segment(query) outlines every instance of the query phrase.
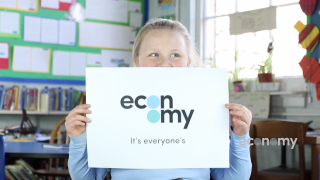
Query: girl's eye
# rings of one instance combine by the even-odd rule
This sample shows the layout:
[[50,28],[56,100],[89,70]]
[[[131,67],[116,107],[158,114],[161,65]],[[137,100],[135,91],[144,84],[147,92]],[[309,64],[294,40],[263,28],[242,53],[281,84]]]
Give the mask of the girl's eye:
[[170,56],[171,57],[179,57],[179,55],[175,53]]
[[153,53],[149,56],[153,57],[157,57],[160,56],[156,53]]

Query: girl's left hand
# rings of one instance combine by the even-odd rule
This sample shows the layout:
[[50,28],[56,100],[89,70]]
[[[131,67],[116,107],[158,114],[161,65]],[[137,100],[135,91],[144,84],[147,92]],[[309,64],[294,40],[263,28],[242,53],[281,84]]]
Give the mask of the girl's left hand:
[[246,108],[245,106],[238,104],[233,104],[229,103],[231,104],[226,104],[225,107],[229,109],[229,112],[231,116],[231,123],[233,131],[236,135],[241,136],[245,135],[249,130],[252,119],[252,115],[251,111]]

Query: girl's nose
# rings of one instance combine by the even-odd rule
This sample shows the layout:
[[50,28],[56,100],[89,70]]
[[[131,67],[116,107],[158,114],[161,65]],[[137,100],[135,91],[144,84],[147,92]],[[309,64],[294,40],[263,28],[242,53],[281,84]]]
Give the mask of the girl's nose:
[[160,62],[158,63],[157,67],[172,67],[172,66],[169,59],[167,58],[161,58]]

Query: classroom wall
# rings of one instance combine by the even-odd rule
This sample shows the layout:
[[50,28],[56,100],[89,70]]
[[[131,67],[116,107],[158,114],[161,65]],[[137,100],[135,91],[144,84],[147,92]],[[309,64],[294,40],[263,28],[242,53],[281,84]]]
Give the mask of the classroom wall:
[[[79,30],[78,27],[76,31],[77,37],[75,46],[68,46],[57,44],[51,44],[36,42],[38,43],[24,41],[23,36],[24,38],[23,28],[24,30],[24,16],[33,16],[45,18],[66,19],[64,16],[69,13],[66,11],[60,11],[41,8],[39,4],[38,12],[27,12],[15,10],[8,10],[5,8],[0,8],[0,12],[5,11],[11,12],[16,12],[20,14],[20,25],[21,37],[19,38],[1,37],[1,41],[6,42],[10,42],[10,47],[9,70],[0,70],[0,85],[4,85],[7,87],[15,85],[19,85],[21,88],[24,84],[28,88],[32,88],[37,87],[41,89],[45,86],[57,88],[57,87],[61,87],[65,89],[72,87],[75,89],[85,91],[85,86],[53,84],[49,84],[49,83],[53,82],[48,80],[63,80],[62,79],[79,81],[81,85],[83,85],[85,80],[84,76],[74,76],[70,77],[60,76],[55,76],[51,75],[51,67],[50,69],[50,73],[43,74],[27,72],[12,72],[12,63],[13,45],[21,45],[52,48],[52,50],[63,50],[75,52],[97,53],[101,53],[101,48],[87,47],[80,47],[78,38],[79,34]],[[41,129],[52,130],[56,124],[64,115],[28,115],[31,120],[33,124],[41,128]],[[20,124],[21,120],[21,115],[8,115],[0,114],[0,128],[2,127],[9,126],[15,124]],[[28,83],[21,83],[7,82],[7,79],[3,83],[2,78],[22,78],[23,79],[19,82],[24,81],[29,82],[23,78],[29,78],[40,79],[45,81],[47,80],[50,82],[44,82],[48,84]],[[106,23],[129,26],[129,20],[128,23],[115,22],[111,22],[100,20],[87,19],[86,21]],[[144,13],[145,0],[132,0],[132,1],[141,3],[141,13]],[[85,0],[77,0],[82,6],[86,6]],[[59,81],[59,83],[66,84],[70,84],[70,81]],[[51,58],[50,64],[52,68],[53,60]],[[130,28],[130,32],[134,32]],[[124,51],[127,53],[128,51]]]

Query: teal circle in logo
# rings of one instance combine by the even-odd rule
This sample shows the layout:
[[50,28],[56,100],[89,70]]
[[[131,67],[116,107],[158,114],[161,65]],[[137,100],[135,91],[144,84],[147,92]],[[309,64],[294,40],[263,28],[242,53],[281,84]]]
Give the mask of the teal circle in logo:
[[148,112],[147,117],[148,121],[152,123],[157,123],[160,119],[160,113],[159,112],[155,110],[152,110]]
[[148,108],[149,106],[152,110],[153,109],[157,108],[160,104],[160,100],[157,96],[153,95],[149,97],[148,97],[147,102]]

